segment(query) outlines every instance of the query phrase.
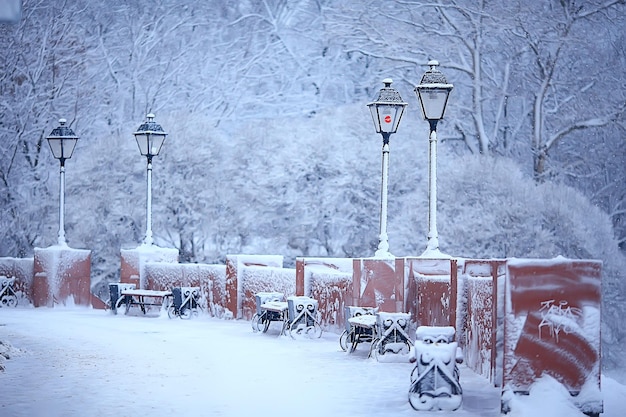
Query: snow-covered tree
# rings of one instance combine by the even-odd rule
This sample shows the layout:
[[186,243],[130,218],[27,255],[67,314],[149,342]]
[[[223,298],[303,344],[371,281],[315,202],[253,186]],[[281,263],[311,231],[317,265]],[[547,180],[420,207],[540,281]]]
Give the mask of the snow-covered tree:
[[[526,43],[526,53],[521,55],[521,59],[533,61],[533,66],[518,75],[528,77],[527,83],[533,92],[532,111],[532,133],[533,169],[536,179],[542,179],[548,169],[546,165],[548,154],[559,142],[567,138],[572,132],[603,127],[623,117],[626,106],[623,94],[613,97],[607,95],[604,85],[614,85],[614,78],[611,69],[595,58],[597,44],[588,42],[584,36],[587,31],[601,31],[603,22],[618,19],[618,14],[623,12],[624,1],[620,0],[581,3],[573,0],[555,2],[548,2],[539,7],[520,8],[517,26],[514,33]],[[540,20],[531,17],[542,16]],[[592,57],[588,61],[582,57]]]

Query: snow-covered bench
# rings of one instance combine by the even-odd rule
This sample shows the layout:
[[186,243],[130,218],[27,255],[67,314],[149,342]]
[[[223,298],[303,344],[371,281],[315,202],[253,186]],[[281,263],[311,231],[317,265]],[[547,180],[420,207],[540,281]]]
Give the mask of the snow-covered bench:
[[378,360],[382,356],[390,353],[396,355],[408,355],[413,344],[408,333],[411,320],[410,314],[399,312],[395,313],[389,312],[379,312],[376,316],[376,326],[377,342],[372,344],[372,349]]
[[409,402],[414,409],[420,411],[440,410],[451,411],[458,409],[462,401],[462,390],[459,380],[459,371],[456,363],[462,362],[462,356],[454,339],[455,331],[454,327],[420,326],[416,332],[414,355],[411,359],[416,365],[411,375],[411,385],[409,391]]
[[289,318],[289,331],[291,336],[300,335],[304,335],[310,337],[321,337],[322,331],[319,319],[319,302],[311,297],[305,296],[291,296],[287,298]]
[[132,283],[122,283],[117,282],[113,283],[109,283],[109,295],[110,297],[108,302],[108,306],[114,314],[117,314],[117,308],[118,302],[122,297],[121,292],[125,290],[132,289],[136,289],[136,284]]
[[376,315],[378,311],[378,307],[369,307],[345,306],[344,312],[346,328],[341,335],[339,340],[341,349],[350,353],[355,351],[359,343],[364,342],[373,342],[376,338]]
[[260,331],[264,333],[268,331],[269,327],[272,322],[281,322],[282,326],[281,333],[282,335],[286,326],[288,304],[287,306],[283,292],[259,292],[255,294],[256,308],[256,313],[252,316],[251,325],[254,332]]
[[14,290],[13,286],[15,281],[15,277],[9,278],[5,276],[0,276],[0,307],[13,307],[17,306],[18,301],[17,296]]
[[200,287],[174,287],[172,290],[172,302],[168,308],[168,316],[171,318],[177,316],[183,319],[187,319],[194,315],[198,315],[198,308],[203,309],[200,305]]
[[146,306],[157,306],[161,308],[168,308],[171,303],[169,298],[173,295],[171,291],[164,291],[140,289],[125,289],[120,292],[120,297],[115,306],[116,311],[121,305],[125,305],[125,313],[126,315],[132,306],[139,306],[144,315],[146,312]]
[[285,296],[281,293],[266,293],[264,292],[255,294],[257,305],[257,313],[253,316],[252,323],[253,332],[259,331],[266,332],[272,322],[281,322],[282,326],[280,334],[283,335],[288,331],[291,336],[304,335],[311,337],[320,337],[322,332],[317,315],[318,315],[318,302],[310,297],[302,296],[293,296],[287,297],[287,301],[283,301]]

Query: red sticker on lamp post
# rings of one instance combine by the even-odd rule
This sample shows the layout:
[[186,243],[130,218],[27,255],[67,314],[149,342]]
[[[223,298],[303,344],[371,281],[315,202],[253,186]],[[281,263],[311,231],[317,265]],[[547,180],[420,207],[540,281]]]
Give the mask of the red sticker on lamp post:
[[388,116],[385,116],[384,121],[387,123],[391,123],[391,119],[392,120],[390,115],[386,115]]

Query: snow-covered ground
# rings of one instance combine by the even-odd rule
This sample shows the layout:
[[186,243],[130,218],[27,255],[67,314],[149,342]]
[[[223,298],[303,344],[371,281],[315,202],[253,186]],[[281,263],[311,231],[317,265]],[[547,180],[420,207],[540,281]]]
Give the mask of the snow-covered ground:
[[[407,398],[412,367],[408,362],[380,363],[367,357],[365,344],[351,355],[341,351],[337,334],[324,333],[321,339],[295,340],[278,334],[278,325],[274,323],[267,334],[253,333],[249,322],[216,319],[201,315],[190,320],[168,319],[166,314],[153,317],[114,315],[107,311],[78,308],[1,308],[0,316],[0,354],[3,350],[11,358],[0,362],[6,369],[0,373],[0,417],[136,416],[140,415],[205,416],[439,416],[443,413],[419,412],[412,410]],[[573,417],[584,416],[569,404],[566,393],[551,379],[542,379],[534,388],[530,396],[513,398],[511,417]],[[499,416],[499,391],[490,387],[483,378],[462,367],[461,380],[464,392],[463,407],[450,415],[462,417]],[[603,377],[604,417],[621,417],[626,399],[626,386]]]

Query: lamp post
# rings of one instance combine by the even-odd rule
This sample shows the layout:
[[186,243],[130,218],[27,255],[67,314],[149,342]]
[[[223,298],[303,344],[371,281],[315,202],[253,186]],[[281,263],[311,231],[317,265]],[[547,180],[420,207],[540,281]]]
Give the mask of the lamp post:
[[144,240],[144,244],[149,246],[153,245],[152,228],[152,158],[158,155],[163,144],[167,134],[159,124],[153,121],[155,115],[151,113],[147,115],[147,121],[140,125],[136,132],[134,133],[141,155],[146,156],[147,160],[147,192],[146,215],[146,235]]
[[59,222],[58,245],[63,246],[67,246],[64,227],[64,214],[65,204],[64,200],[65,186],[65,160],[71,158],[78,139],[76,135],[70,127],[66,126],[66,119],[59,119],[60,125],[54,129],[46,139],[48,142],[54,157],[60,161],[60,187],[59,210]]
[[423,76],[419,85],[414,88],[420,102],[424,119],[428,121],[430,126],[429,145],[429,205],[428,228],[428,239],[427,248],[423,255],[428,254],[435,255],[439,254],[439,246],[436,215],[437,209],[437,188],[436,184],[437,178],[436,170],[437,160],[437,140],[436,129],[438,121],[443,119],[449,95],[453,88],[453,84],[448,84],[445,77],[437,68],[439,64],[437,61],[433,60],[427,64],[431,67]]
[[389,145],[390,135],[396,132],[405,108],[408,105],[402,99],[398,91],[391,87],[392,79],[388,78],[383,80],[384,87],[380,91],[377,99],[367,105],[370,109],[375,127],[377,133],[381,133],[383,138],[382,157],[382,171],[381,200],[379,242],[378,248],[375,254],[375,258],[393,258],[393,256],[389,251],[389,247],[387,231],[388,175]]

